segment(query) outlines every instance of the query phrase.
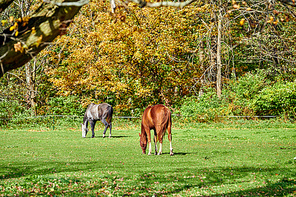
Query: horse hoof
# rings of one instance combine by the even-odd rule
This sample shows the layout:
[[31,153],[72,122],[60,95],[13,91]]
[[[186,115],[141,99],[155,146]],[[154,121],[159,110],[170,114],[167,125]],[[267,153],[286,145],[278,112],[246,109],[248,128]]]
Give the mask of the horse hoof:
[[92,136],[93,139],[95,136]]
[[175,153],[170,153],[170,156],[173,156],[174,154]]
[[111,136],[108,137],[111,138]]
[[163,153],[159,152],[158,155],[161,155]]

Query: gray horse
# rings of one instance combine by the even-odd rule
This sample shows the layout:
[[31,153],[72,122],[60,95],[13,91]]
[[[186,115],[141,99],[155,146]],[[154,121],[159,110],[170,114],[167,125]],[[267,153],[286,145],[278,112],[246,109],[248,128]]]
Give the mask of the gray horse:
[[95,125],[97,120],[100,120],[105,126],[104,132],[103,133],[103,137],[105,137],[105,134],[108,127],[110,128],[110,130],[109,139],[111,136],[112,123],[111,125],[113,110],[112,106],[106,103],[98,104],[91,103],[88,107],[86,111],[83,119],[82,130],[82,137],[86,137],[88,130],[88,122],[89,122],[91,127],[92,133],[92,137],[93,139],[95,135],[94,132]]

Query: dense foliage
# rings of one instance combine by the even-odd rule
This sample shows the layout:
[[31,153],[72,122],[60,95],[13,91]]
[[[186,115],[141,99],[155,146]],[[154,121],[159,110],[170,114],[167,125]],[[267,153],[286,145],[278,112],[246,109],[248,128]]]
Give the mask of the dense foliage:
[[[52,114],[81,115],[90,102],[98,103],[105,102],[112,104],[117,115],[127,115],[140,116],[144,108],[151,104],[162,103],[168,106],[176,113],[186,116],[198,117],[200,121],[214,120],[222,116],[234,115],[239,116],[274,115],[289,118],[295,118],[295,75],[296,71],[295,58],[295,18],[288,8],[279,3],[270,4],[264,1],[215,2],[197,2],[182,9],[173,8],[141,9],[134,5],[120,6],[114,14],[110,12],[109,2],[99,1],[92,1],[81,10],[66,34],[56,39],[55,43],[42,52],[29,66],[8,73],[0,79],[1,85],[1,105],[13,111],[2,110],[1,117],[12,117],[23,111],[13,107],[16,103],[23,109],[31,109],[30,114],[47,115]],[[219,65],[221,65],[222,73],[222,97],[216,94],[219,75]]]
[[184,98],[180,113],[183,115],[188,116],[188,119],[193,119],[203,121],[216,120],[223,117],[236,116],[248,117],[261,116],[277,116],[286,119],[295,119],[296,115],[296,110],[295,106],[296,102],[296,81],[292,82],[284,82],[280,81],[276,82],[272,82],[261,72],[254,74],[249,73],[242,77],[238,80],[229,82],[224,90],[226,92],[220,100],[213,89],[209,89],[200,97],[192,97]]

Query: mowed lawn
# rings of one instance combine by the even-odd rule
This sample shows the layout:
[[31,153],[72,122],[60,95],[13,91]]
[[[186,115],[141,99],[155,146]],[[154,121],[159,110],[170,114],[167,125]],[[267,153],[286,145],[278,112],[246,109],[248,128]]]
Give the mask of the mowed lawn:
[[102,138],[103,126],[99,123],[96,128],[96,138],[90,138],[92,133],[88,133],[87,138],[82,138],[79,121],[63,126],[56,121],[55,127],[36,126],[29,128],[16,128],[12,129],[0,128],[0,196],[55,196],[195,196],[296,196],[296,124],[267,121],[242,121],[206,124],[208,123],[198,123],[174,122],[172,131],[173,139],[174,156],[169,156],[169,142],[166,135],[164,140],[163,155],[142,155],[139,143],[140,121],[131,122],[115,119],[113,126],[112,138]]

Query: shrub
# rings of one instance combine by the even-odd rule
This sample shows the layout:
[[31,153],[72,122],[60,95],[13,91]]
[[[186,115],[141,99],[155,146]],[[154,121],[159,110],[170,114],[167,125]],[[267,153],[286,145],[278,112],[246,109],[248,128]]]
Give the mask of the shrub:
[[49,107],[49,114],[60,115],[83,115],[85,110],[82,106],[78,97],[76,96],[70,96],[66,97],[51,97],[48,103]]
[[205,93],[200,97],[194,97],[196,96],[189,97],[185,97],[182,102],[183,103],[180,109],[182,116],[187,117],[190,119],[194,119],[200,121],[207,121],[214,120],[219,116],[221,116],[225,114],[227,110],[227,106],[225,104],[224,100],[218,98],[214,89],[210,88],[205,91]]
[[260,115],[266,114],[269,115],[276,115],[294,118],[296,117],[296,81],[292,82],[278,82],[276,83],[272,86],[267,86],[263,89],[260,92],[253,100],[252,104],[255,112]]
[[33,113],[33,111],[31,109],[27,109],[21,104],[17,101],[15,100],[9,100],[3,99],[5,100],[0,101],[0,125],[5,125],[9,123],[7,122],[14,123],[23,123],[25,118],[30,117]]
[[256,97],[264,87],[268,86],[272,83],[270,81],[266,79],[266,75],[264,71],[259,70],[255,73],[247,73],[243,76],[236,80],[229,81],[229,83],[225,85],[223,92],[223,93],[228,101],[226,101],[228,104],[228,115],[246,116],[250,116],[254,115],[253,109],[252,108],[252,104],[251,100]]
[[180,109],[180,112],[183,116],[200,121],[208,121],[217,120],[218,117],[223,116],[229,116],[233,115],[237,116],[272,115],[280,116],[286,118],[296,118],[296,82],[277,82],[275,83],[268,80],[264,71],[257,71],[255,74],[249,73],[234,81],[229,81],[229,83],[224,86],[223,93],[220,99],[216,96],[216,91],[210,88],[205,91],[206,93],[200,97],[193,96],[184,98],[182,102],[183,103]]

